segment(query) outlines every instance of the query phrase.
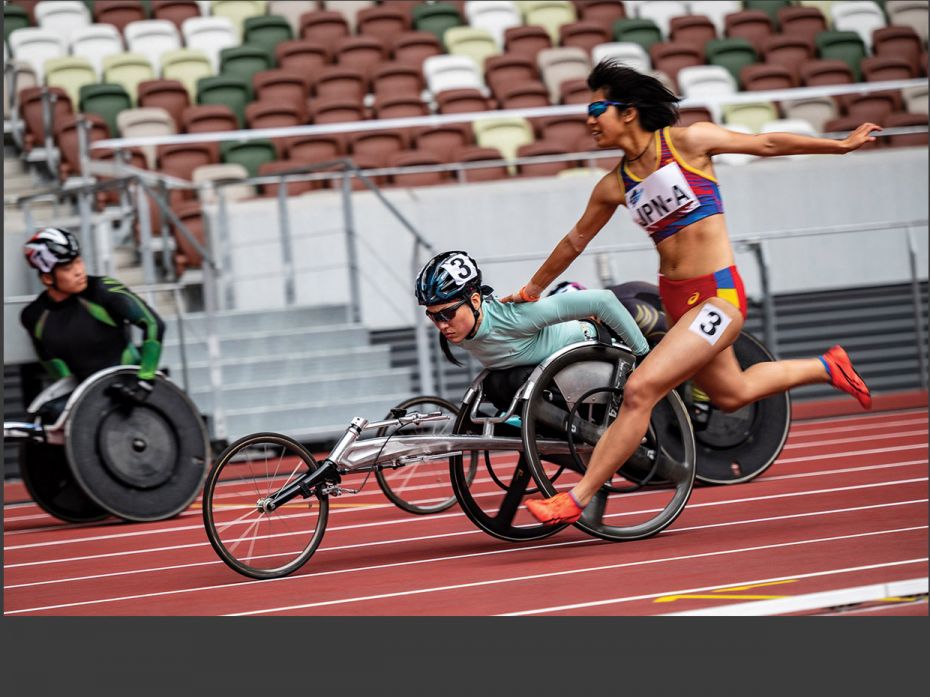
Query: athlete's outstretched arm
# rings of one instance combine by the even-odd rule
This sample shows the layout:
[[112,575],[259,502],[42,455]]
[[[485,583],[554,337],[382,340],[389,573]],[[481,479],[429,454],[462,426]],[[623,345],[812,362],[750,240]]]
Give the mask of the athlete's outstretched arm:
[[143,334],[139,378],[145,380],[151,380],[157,370],[160,357],[165,326],[159,315],[139,297],[118,280],[104,276],[103,283],[105,291],[98,300],[113,316],[142,328]]
[[863,123],[844,140],[837,140],[780,132],[753,135],[734,132],[710,122],[698,122],[684,129],[676,138],[691,151],[701,151],[711,156],[716,154],[731,153],[751,154],[762,157],[804,154],[844,154],[854,151],[869,142],[875,141],[874,131],[880,131],[881,127],[873,123]]
[[[590,197],[585,211],[581,218],[567,235],[562,238],[525,287],[526,294],[532,299],[537,299],[551,282],[567,269],[593,238],[604,226],[622,202],[623,198],[615,169],[605,175],[597,184]],[[518,292],[501,298],[501,302],[525,302],[527,298],[522,298]]]

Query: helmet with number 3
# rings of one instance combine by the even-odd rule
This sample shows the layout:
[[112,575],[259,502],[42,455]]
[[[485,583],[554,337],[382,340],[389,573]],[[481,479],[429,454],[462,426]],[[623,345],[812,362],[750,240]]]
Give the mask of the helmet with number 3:
[[424,306],[443,304],[470,295],[475,292],[485,294],[482,284],[482,275],[475,260],[463,251],[448,251],[435,256],[423,267],[417,276],[415,290],[418,303]]

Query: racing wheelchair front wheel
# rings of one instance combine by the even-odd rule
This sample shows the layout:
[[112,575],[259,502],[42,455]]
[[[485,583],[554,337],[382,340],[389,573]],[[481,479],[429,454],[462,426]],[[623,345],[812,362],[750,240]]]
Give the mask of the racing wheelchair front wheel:
[[[523,437],[526,460],[534,478],[547,497],[557,493],[552,474],[559,473],[558,485],[561,490],[569,490],[583,475],[595,445],[616,417],[622,400],[623,370],[632,363],[632,355],[616,346],[590,344],[573,348],[555,357],[544,366],[525,396],[523,415]],[[620,541],[639,539],[655,535],[673,522],[685,507],[694,484],[696,452],[693,433],[687,412],[678,394],[671,391],[654,409],[643,442],[630,458],[596,494],[576,525],[590,534],[607,540]],[[573,444],[571,456],[546,454],[547,442],[567,438]]]
[[298,442],[287,436],[271,433],[257,433],[238,440],[222,453],[208,475],[203,496],[203,516],[206,531],[211,544],[222,560],[235,571],[252,578],[263,579],[282,577],[299,569],[316,550],[322,539],[328,516],[328,497],[315,489],[308,498],[297,496],[270,512],[263,511],[260,502],[308,472],[320,467],[310,453]]
[[[375,469],[376,479],[385,496],[398,507],[410,513],[423,515],[442,512],[457,503],[449,476],[449,461],[445,459],[429,459],[395,468],[387,467]],[[441,397],[429,396],[418,396],[406,400],[397,405],[396,409],[426,413],[440,412],[451,417],[446,421],[436,421],[402,427],[382,427],[377,433],[378,438],[393,434],[438,436],[452,433],[459,410],[455,404]],[[477,467],[478,453],[471,453],[465,458],[463,477],[469,485],[474,478]]]

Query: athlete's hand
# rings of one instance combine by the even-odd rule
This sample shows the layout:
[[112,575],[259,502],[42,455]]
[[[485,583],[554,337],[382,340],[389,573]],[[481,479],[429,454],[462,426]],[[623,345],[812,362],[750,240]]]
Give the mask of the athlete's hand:
[[866,122],[861,125],[842,141],[845,151],[850,152],[858,149],[867,143],[876,141],[876,137],[870,134],[873,132],[882,130],[882,128],[874,123]]
[[136,405],[144,403],[153,391],[154,385],[153,381],[139,378],[130,378],[125,382],[114,383],[107,391],[112,398],[124,404],[131,405]]
[[499,300],[502,303],[515,303],[519,304],[527,302],[537,302],[540,298],[539,294],[533,295],[528,292],[525,285],[513,294],[504,297]]

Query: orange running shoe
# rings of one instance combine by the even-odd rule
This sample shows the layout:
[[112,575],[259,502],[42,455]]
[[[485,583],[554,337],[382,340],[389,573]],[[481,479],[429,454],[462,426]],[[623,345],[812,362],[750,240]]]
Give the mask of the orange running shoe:
[[869,389],[862,378],[854,369],[848,355],[840,345],[834,345],[820,358],[827,368],[831,384],[841,390],[855,397],[864,409],[871,409],[872,401]]
[[574,523],[582,516],[583,508],[579,506],[569,491],[547,499],[530,499],[525,502],[526,507],[535,518],[545,525],[558,525]]

